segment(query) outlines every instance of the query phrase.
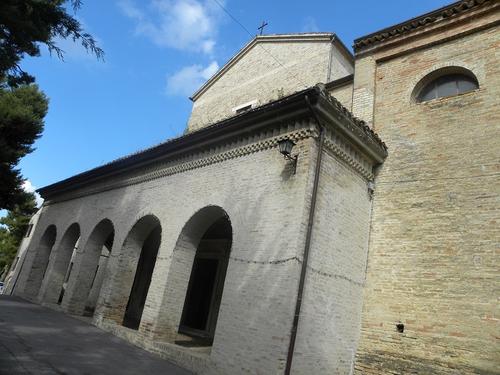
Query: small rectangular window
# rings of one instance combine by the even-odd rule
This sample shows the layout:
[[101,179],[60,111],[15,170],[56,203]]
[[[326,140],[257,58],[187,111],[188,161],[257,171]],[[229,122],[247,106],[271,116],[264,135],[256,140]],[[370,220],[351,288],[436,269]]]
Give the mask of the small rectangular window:
[[247,106],[237,109],[235,113],[238,114],[239,114],[246,111],[250,110],[252,107],[252,105],[247,105]]
[[26,238],[30,236],[33,226],[33,224],[29,224],[27,229],[25,237],[26,237]]
[[239,114],[245,112],[254,108],[258,105],[258,100],[256,99],[249,102],[245,103],[242,104],[233,108],[232,107],[232,112],[236,114]]

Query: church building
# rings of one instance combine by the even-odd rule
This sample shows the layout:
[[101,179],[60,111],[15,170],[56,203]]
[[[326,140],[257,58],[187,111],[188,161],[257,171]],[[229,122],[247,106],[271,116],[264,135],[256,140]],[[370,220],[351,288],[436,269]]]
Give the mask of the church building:
[[463,0],[354,40],[354,56],[334,32],[257,35],[190,97],[194,104],[185,135],[39,189],[45,202],[35,217],[10,272],[6,292],[69,314],[85,316],[95,325],[198,374],[224,375],[243,374],[443,374],[500,374],[500,274],[499,270],[500,218],[500,2],[495,0]]

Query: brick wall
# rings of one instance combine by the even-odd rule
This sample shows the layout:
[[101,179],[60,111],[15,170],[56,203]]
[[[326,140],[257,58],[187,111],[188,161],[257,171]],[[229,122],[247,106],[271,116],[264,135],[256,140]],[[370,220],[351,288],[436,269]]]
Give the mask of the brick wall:
[[[372,220],[371,243],[363,313],[362,338],[357,357],[356,371],[360,374],[499,374],[500,363],[498,286],[500,281],[498,269],[500,233],[498,229],[500,207],[499,203],[500,117],[497,104],[500,93],[500,71],[498,61],[499,37],[497,26],[381,62],[371,71],[376,79],[374,129],[388,145],[390,155],[378,173]],[[412,99],[412,91],[421,78],[433,70],[450,65],[461,66],[471,70],[478,78],[480,90],[452,97],[417,104]],[[458,34],[479,20],[460,25],[447,33]],[[404,333],[397,332],[396,323],[404,324]],[[437,33],[434,42],[441,37]]]
[[367,181],[351,168],[328,152],[324,152],[323,156],[311,249],[301,314],[292,371],[293,374],[349,374],[353,364],[359,337],[368,240],[371,203],[367,192]]

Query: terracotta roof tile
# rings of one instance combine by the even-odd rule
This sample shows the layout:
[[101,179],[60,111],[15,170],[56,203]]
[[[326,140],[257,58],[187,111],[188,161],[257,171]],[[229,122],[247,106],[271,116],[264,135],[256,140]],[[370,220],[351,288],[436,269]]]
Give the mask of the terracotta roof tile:
[[359,52],[364,48],[378,43],[387,39],[407,33],[430,24],[464,12],[490,2],[496,1],[498,0],[462,0],[412,19],[396,25],[389,27],[368,35],[362,37],[355,40],[353,47],[355,52]]

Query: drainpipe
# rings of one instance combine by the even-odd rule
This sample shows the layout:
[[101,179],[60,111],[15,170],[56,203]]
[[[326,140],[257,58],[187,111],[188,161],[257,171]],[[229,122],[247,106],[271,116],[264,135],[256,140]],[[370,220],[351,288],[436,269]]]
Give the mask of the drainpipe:
[[311,203],[309,213],[305,244],[304,248],[302,265],[301,270],[297,294],[295,312],[291,332],[286,364],[284,375],[290,375],[293,357],[302,302],[308,261],[310,250],[312,233],[317,197],[318,188],[322,157],[322,152],[324,140],[324,128],[321,124],[311,104],[308,96],[306,94],[305,99],[306,103],[312,115],[318,126],[319,132],[318,150],[315,168],[314,180],[311,198]]

